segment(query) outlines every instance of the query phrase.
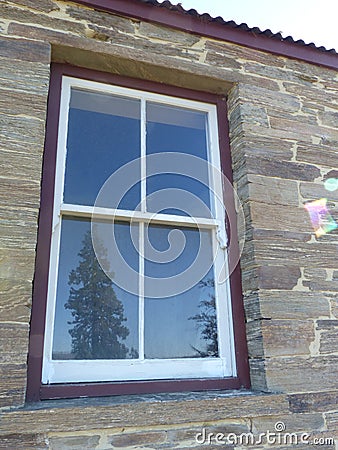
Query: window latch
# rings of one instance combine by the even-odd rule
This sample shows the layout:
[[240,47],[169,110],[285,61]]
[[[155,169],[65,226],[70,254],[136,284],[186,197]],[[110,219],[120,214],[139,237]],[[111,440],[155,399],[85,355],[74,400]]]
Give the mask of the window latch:
[[228,242],[226,232],[223,226],[217,226],[216,233],[216,238],[218,242],[221,249],[224,250],[228,247]]

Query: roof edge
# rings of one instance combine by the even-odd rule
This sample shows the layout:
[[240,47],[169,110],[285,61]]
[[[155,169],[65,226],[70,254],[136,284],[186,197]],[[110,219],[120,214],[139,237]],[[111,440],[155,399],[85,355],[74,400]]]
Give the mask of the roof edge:
[[172,10],[162,4],[155,5],[137,0],[72,0],[88,7],[125,16],[159,24],[192,33],[248,47],[253,49],[267,52],[281,56],[299,60],[333,69],[338,70],[338,54],[328,51],[324,51],[314,46],[299,45],[296,41],[281,38],[277,39],[275,35],[269,37],[263,34],[256,34],[254,29],[249,28],[245,30],[228,26],[226,22],[211,21],[203,19],[203,15],[196,14],[192,15],[181,8],[182,11],[176,9],[172,4]]

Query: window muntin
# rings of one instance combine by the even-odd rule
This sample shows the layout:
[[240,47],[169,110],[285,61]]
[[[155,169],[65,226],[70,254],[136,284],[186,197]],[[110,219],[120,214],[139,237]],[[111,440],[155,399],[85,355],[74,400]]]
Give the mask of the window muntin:
[[[236,376],[230,300],[229,282],[218,283],[222,271],[227,271],[226,253],[220,250],[217,235],[224,232],[224,211],[215,195],[222,197],[222,182],[206,164],[201,171],[202,183],[172,174],[152,175],[153,169],[144,156],[168,150],[167,143],[171,140],[171,152],[182,152],[200,157],[220,168],[215,105],[65,77],[62,86],[53,226],[42,382],[47,383],[194,378]],[[131,279],[130,284],[137,287],[131,295],[112,283],[111,287],[123,307],[123,324],[129,323],[128,338],[121,330],[118,349],[124,346],[129,350],[112,352],[108,359],[104,352],[73,356],[69,344],[61,343],[60,334],[70,333],[65,313],[67,301],[60,293],[65,289],[65,265],[69,264],[67,253],[67,239],[80,241],[80,237],[89,226],[97,193],[106,178],[129,161],[140,157],[135,170],[140,173],[134,185],[119,204],[101,203],[95,211],[95,219],[116,230],[127,228],[131,222],[139,237],[136,249],[139,253],[137,262],[126,237],[121,247],[129,264],[134,267],[138,279]],[[199,234],[206,242],[204,257],[214,259],[210,271],[200,278],[192,289],[177,296],[159,298],[148,298],[146,277],[149,271],[153,277],[151,294],[161,289],[161,272],[170,271],[170,265],[157,267],[147,263],[144,233],[150,230],[160,251],[165,251],[165,232],[170,233],[176,229],[188,236]],[[194,216],[189,217],[177,205],[179,198],[174,196],[171,203],[176,207],[161,209],[161,202],[149,202],[153,194],[164,188],[184,190],[202,199],[206,207],[201,209],[197,201]],[[210,310],[210,301],[207,306],[217,335],[216,342],[203,342],[203,334],[196,325],[194,341],[190,341],[194,320],[198,326],[199,306],[202,302],[201,295],[214,299]],[[154,337],[162,332],[162,336],[154,343]],[[193,135],[189,146],[189,129]],[[176,345],[170,341],[175,335]],[[186,145],[180,145],[180,136]],[[160,275],[157,284],[156,269]],[[102,126],[107,120],[110,126]],[[184,331],[184,336],[176,337]],[[156,138],[156,133],[163,138]]]

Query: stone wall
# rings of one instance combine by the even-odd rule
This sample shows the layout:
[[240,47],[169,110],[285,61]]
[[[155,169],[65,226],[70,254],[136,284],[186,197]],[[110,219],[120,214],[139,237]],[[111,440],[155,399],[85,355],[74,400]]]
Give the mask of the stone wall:
[[[0,145],[1,163],[0,300],[0,448],[91,448],[194,448],[205,447],[195,442],[195,434],[204,427],[211,432],[259,432],[273,429],[276,421],[283,421],[289,432],[310,432],[325,438],[338,437],[337,389],[338,355],[338,237],[336,231],[316,239],[303,204],[308,201],[326,197],[332,215],[338,220],[338,191],[326,192],[323,181],[331,176],[337,177],[338,159],[338,73],[333,70],[137,20],[133,20],[90,9],[75,3],[50,0],[4,0],[0,6]],[[253,393],[208,393],[47,402],[36,405],[25,405],[27,351],[40,195],[41,174],[50,65],[52,61],[63,62],[113,73],[228,95],[231,145],[235,185],[246,216],[246,238],[241,261]],[[327,443],[320,448],[334,449],[334,445]]]

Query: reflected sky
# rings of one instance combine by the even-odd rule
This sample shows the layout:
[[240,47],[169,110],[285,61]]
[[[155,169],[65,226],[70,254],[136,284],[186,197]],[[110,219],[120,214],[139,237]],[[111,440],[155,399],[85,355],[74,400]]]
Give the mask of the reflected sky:
[[[207,161],[206,113],[193,111],[187,109],[174,107],[153,103],[148,103],[147,108],[147,154],[152,154],[162,152],[172,152],[183,153],[195,156]],[[163,203],[160,197],[150,195],[157,191],[170,188],[180,189],[187,193],[191,193],[198,197],[210,209],[210,195],[208,187],[208,168],[206,163],[204,173],[190,175],[197,175],[201,181],[188,177],[177,174],[167,174],[155,175],[148,178],[147,183],[147,196],[150,196],[147,202],[148,211],[157,212],[163,210]],[[187,215],[206,216],[205,208],[201,210],[197,205],[192,210],[189,204],[189,214],[179,209],[173,208],[167,208],[163,212],[167,214]],[[179,203],[179,198],[173,195],[170,206]],[[147,174],[151,173],[156,169],[151,166],[150,161]],[[164,201],[168,202],[168,198]]]
[[[69,111],[66,165],[64,193],[64,201],[71,204],[94,205],[96,197],[105,181],[118,169],[130,161],[140,156],[140,100],[127,99],[106,94],[98,94],[73,89]],[[118,208],[135,210],[140,201],[140,183],[136,183],[125,196]]]
[[[208,349],[209,340],[203,334],[203,325],[198,326],[197,321],[190,319],[200,314],[203,308],[202,301],[214,295],[214,284],[200,282],[187,291],[171,297],[165,297],[165,290],[162,298],[155,299],[145,298],[145,358],[178,358],[208,356]],[[183,251],[179,252],[173,243],[170,248],[170,235],[173,231],[173,227],[151,226],[148,229],[148,244],[145,248],[145,276],[161,280],[166,277],[172,277],[171,283],[175,283],[178,275],[190,268],[195,260],[200,249],[200,239],[206,240],[202,257],[208,268],[212,267],[212,251],[211,232],[190,228],[182,228],[174,232],[183,234],[184,242]],[[156,280],[145,279],[145,294],[147,298],[147,292],[153,289],[152,285]],[[213,269],[210,269],[201,280],[213,280]]]

